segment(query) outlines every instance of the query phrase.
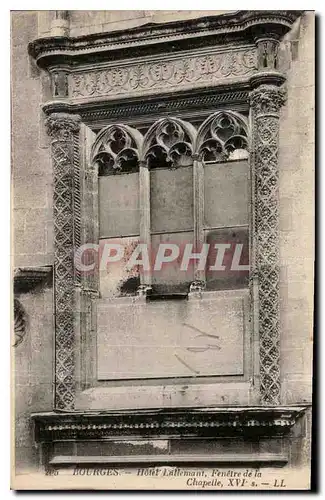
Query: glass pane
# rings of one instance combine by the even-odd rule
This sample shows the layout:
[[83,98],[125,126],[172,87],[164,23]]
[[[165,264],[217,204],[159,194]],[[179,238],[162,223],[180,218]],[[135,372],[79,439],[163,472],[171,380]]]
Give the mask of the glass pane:
[[99,178],[99,230],[100,238],[134,235],[139,233],[140,222],[139,213],[139,173],[128,174],[101,176]]
[[139,242],[139,236],[134,237],[114,238],[101,239],[99,242],[99,259],[100,269],[99,273],[100,281],[100,293],[102,298],[114,297],[119,296],[135,295],[137,289],[140,284],[140,280],[139,276],[140,272],[139,265],[130,265],[130,259]]
[[204,168],[205,185],[204,192],[205,204],[204,215],[206,228],[211,228],[223,226],[242,225],[248,224],[248,202],[249,198],[248,183],[248,161],[230,161],[226,163],[216,163],[206,164]]
[[193,261],[190,261],[188,268],[182,272],[181,268],[181,264],[185,245],[189,243],[193,245],[193,231],[188,232],[170,233],[152,235],[152,249],[153,265],[155,261],[161,244],[169,244],[173,245],[174,250],[165,249],[165,255],[170,255],[174,251],[175,258],[171,262],[163,263],[161,270],[153,270],[152,275],[153,290],[157,293],[186,293],[189,291],[189,287],[194,278],[193,265]]
[[[249,270],[244,268],[243,266],[247,267],[249,263],[249,248],[248,227],[244,228],[234,228],[224,228],[210,231],[206,231],[206,242],[209,243],[209,252],[207,261],[206,276],[208,290],[221,290],[242,288],[248,286],[249,278]],[[218,252],[219,254],[220,262],[216,261]],[[228,247],[220,247],[222,245],[228,245]],[[216,249],[215,245],[221,245]],[[224,255],[221,261],[223,249]]]

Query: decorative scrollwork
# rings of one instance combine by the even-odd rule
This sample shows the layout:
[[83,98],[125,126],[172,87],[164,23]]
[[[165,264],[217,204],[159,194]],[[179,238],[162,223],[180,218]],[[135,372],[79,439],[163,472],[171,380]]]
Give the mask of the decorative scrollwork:
[[177,118],[165,118],[156,122],[148,131],[144,139],[143,150],[142,156],[148,163],[149,168],[175,168],[192,164],[193,145],[196,132],[195,128],[189,123],[183,121]]
[[145,61],[141,63],[133,63],[127,66],[114,63],[114,67],[98,69],[86,72],[74,72],[70,74],[71,97],[76,99],[84,97],[96,98],[105,96],[130,95],[136,95],[143,92],[150,93],[172,91],[176,89],[196,88],[212,86],[224,79],[246,77],[254,74],[257,64],[256,47],[244,48],[201,55],[191,56],[186,54],[163,61]]
[[26,311],[18,299],[14,297],[14,329],[15,339],[14,348],[21,344],[25,336],[27,328],[28,322]]
[[247,124],[243,116],[231,111],[219,111],[208,118],[199,128],[195,148],[195,152],[202,158],[203,162],[223,162],[229,160],[247,158],[248,154],[248,129]]
[[92,161],[98,164],[99,168],[99,175],[112,175],[120,173],[129,173],[138,171],[139,153],[139,149],[142,143],[142,135],[137,130],[125,125],[110,125],[102,130],[98,135],[92,150]]

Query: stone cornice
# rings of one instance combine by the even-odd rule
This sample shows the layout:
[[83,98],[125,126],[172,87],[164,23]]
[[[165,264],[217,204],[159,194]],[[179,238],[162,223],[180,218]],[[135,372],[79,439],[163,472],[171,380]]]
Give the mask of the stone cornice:
[[14,289],[15,293],[26,293],[31,291],[40,285],[50,281],[52,277],[52,266],[45,266],[43,267],[19,267],[14,269]]
[[242,40],[250,43],[254,41],[256,34],[264,30],[280,38],[290,29],[293,23],[303,11],[236,11],[221,15],[205,17],[189,20],[183,20],[157,24],[151,23],[127,30],[121,30],[108,33],[85,35],[78,37],[69,37],[61,36],[37,39],[29,44],[29,53],[41,67],[58,66],[65,64],[71,65],[89,63],[91,57],[91,63],[116,59],[128,59],[131,48],[133,56],[166,52],[174,52],[180,50],[209,45],[222,45]]
[[226,436],[240,436],[245,437],[261,435],[283,435],[290,431],[297,420],[304,412],[307,407],[237,407],[196,409],[192,408],[147,410],[137,410],[88,413],[69,412],[63,413],[56,413],[52,412],[33,414],[32,417],[35,423],[36,441],[51,441],[69,439],[102,439],[123,436],[193,436],[215,437]]

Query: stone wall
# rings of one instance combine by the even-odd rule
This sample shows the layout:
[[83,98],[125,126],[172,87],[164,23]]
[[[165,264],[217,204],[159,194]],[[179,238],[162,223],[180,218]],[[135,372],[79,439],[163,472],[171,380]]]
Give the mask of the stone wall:
[[280,241],[281,281],[281,367],[283,404],[292,404],[306,402],[311,402],[312,388],[313,292],[314,266],[314,149],[315,145],[314,114],[314,14],[310,12],[303,15],[284,44],[290,53],[290,66],[287,71],[288,101],[282,112],[280,123],[280,144],[279,159],[280,181]]
[[[27,43],[38,36],[38,16],[36,12],[14,12],[12,16],[12,181],[13,193],[12,197],[13,263],[14,267],[53,265],[52,220],[52,170],[49,152],[42,135],[42,112],[40,107],[43,97],[42,88],[46,82],[46,76],[41,78],[38,70],[28,56]],[[16,461],[17,471],[26,469],[26,465],[35,465],[37,454],[33,441],[32,424],[30,420],[30,413],[50,409],[53,401],[52,378],[52,348],[54,329],[52,288],[38,289],[32,292],[19,294],[19,299],[27,314],[28,326],[24,339],[13,351],[13,355],[16,396],[15,400],[16,430]]]
[[[96,11],[81,11],[70,11],[70,36],[78,36],[93,33],[108,32],[118,30],[128,29],[150,23],[158,23],[175,21],[182,19],[191,19],[205,16],[222,14],[229,11],[211,11],[207,10],[201,11],[188,11],[184,10],[166,11],[152,10]],[[38,13],[39,19],[39,36],[43,37],[50,36],[50,27],[53,16],[53,11],[41,11]]]

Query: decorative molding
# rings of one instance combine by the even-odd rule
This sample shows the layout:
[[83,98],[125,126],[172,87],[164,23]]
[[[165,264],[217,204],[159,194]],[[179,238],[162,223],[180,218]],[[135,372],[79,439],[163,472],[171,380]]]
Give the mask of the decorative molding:
[[256,268],[251,271],[258,276],[258,317],[260,368],[260,393],[261,403],[267,405],[276,405],[280,403],[280,341],[279,318],[279,250],[278,228],[279,224],[278,203],[279,176],[278,157],[279,116],[280,108],[285,102],[285,93],[283,89],[273,85],[263,84],[252,91],[251,96],[252,118],[252,148],[251,155],[255,189],[254,203],[255,209],[255,232],[254,236],[256,248]]
[[33,290],[42,284],[49,284],[52,279],[52,266],[46,266],[42,267],[20,267],[14,269],[14,293],[27,293]]
[[169,53],[181,50],[185,47],[215,46],[227,43],[253,42],[255,32],[267,32],[271,30],[280,37],[289,31],[295,20],[304,12],[302,11],[261,10],[232,11],[222,15],[210,16],[187,20],[181,20],[165,23],[150,23],[126,30],[104,33],[98,33],[76,37],[58,36],[38,39],[30,43],[28,47],[30,55],[35,58],[40,66],[47,67],[56,63],[81,64],[88,64],[90,59],[95,62],[127,59],[132,48],[132,53],[142,57],[149,54]]
[[74,72],[69,75],[69,85],[72,99],[97,98],[133,95],[144,93],[167,92],[174,89],[180,90],[190,88],[213,86],[224,80],[251,76],[257,68],[256,48],[238,48],[224,52],[210,53],[206,55],[191,56],[187,54],[180,57],[154,61],[150,62],[125,64],[102,69]]
[[249,97],[248,84],[246,89],[244,85],[236,85],[237,90],[227,91],[221,88],[219,92],[211,91],[200,91],[187,96],[184,92],[178,95],[176,92],[163,94],[156,96],[149,100],[135,98],[130,101],[117,100],[113,103],[110,101],[95,101],[91,103],[77,103],[71,104],[65,101],[54,101],[46,103],[43,107],[43,110],[46,115],[56,112],[62,112],[80,115],[83,121],[92,125],[103,123],[107,124],[107,120],[120,122],[122,118],[124,123],[136,120],[140,117],[147,122],[152,120],[152,115],[163,115],[166,113],[178,113],[191,112],[205,116],[211,113],[211,109],[227,106],[230,110],[234,108],[238,111],[245,111],[249,109]]
[[74,332],[75,310],[75,283],[79,281],[78,276],[75,275],[74,260],[74,250],[80,243],[80,185],[78,181],[79,173],[79,141],[80,117],[61,113],[56,113],[49,116],[46,121],[47,130],[52,140],[51,144],[54,180],[53,197],[54,243],[55,256],[54,260],[55,294],[55,408],[69,410],[74,409],[75,387],[74,373],[75,369],[74,355],[75,345]]
[[37,442],[64,440],[69,439],[80,440],[96,439],[100,440],[118,437],[147,437],[160,436],[171,437],[175,436],[208,437],[214,438],[221,437],[239,437],[277,436],[287,434],[298,419],[305,411],[307,407],[277,407],[273,408],[251,407],[228,407],[223,408],[208,408],[202,409],[182,408],[163,410],[111,412],[104,412],[100,414],[82,413],[43,413],[31,415],[35,425],[35,437]]

